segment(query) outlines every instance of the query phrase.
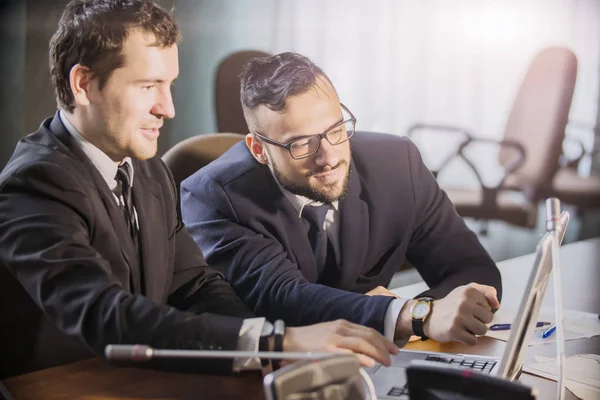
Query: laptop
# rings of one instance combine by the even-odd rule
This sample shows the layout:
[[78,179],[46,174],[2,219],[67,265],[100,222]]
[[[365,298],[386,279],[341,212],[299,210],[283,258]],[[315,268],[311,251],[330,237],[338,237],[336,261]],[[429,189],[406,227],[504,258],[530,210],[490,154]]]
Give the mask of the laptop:
[[[389,368],[378,364],[366,370],[373,383],[378,399],[408,399],[406,369],[413,360],[421,360],[433,362],[441,362],[455,367],[469,369],[478,372],[492,375],[511,380],[516,379],[520,373],[523,365],[522,359],[535,329],[541,304],[552,272],[552,255],[551,251],[552,239],[550,234],[546,233],[539,242],[536,248],[536,258],[515,320],[511,327],[511,332],[502,358],[484,356],[420,351],[402,350],[396,355],[392,356],[392,364]],[[557,228],[557,233],[560,245],[564,236],[570,216],[567,212],[562,211]]]

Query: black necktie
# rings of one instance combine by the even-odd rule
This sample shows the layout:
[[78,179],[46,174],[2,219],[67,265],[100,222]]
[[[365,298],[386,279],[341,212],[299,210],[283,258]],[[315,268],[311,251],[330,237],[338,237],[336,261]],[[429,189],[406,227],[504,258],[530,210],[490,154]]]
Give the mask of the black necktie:
[[332,263],[335,263],[335,256],[331,244],[328,242],[327,233],[324,228],[324,223],[327,213],[331,205],[311,206],[308,205],[303,208],[302,213],[304,217],[309,221],[310,225],[308,235],[315,257],[318,275],[320,275],[327,266]]
[[[131,182],[131,176],[128,164],[123,162],[118,168],[115,180],[116,178],[117,185],[113,191],[119,200],[120,206],[131,236],[137,249],[137,235],[138,231],[135,219],[135,214],[133,206]],[[123,203],[120,202],[122,198]]]

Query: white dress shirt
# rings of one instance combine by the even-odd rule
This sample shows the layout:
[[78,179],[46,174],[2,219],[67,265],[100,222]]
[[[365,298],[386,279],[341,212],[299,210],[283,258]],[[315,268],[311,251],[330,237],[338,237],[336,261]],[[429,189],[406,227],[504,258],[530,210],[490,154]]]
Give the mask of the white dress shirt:
[[[67,130],[100,173],[111,191],[117,186],[116,177],[119,164],[114,161],[107,155],[81,135],[69,120],[61,109],[59,112],[60,119]],[[236,350],[245,351],[258,351],[259,341],[265,320],[265,318],[249,318],[244,320],[239,335]],[[233,370],[237,371],[251,369],[261,369],[261,364],[259,358],[238,358],[234,360]],[[121,163],[128,163],[131,176],[131,186],[133,186],[134,180],[134,171],[133,164],[130,157],[126,157]],[[113,194],[116,201],[119,206],[123,201],[122,197],[120,198]],[[136,210],[134,206],[135,219],[139,229],[139,223]]]

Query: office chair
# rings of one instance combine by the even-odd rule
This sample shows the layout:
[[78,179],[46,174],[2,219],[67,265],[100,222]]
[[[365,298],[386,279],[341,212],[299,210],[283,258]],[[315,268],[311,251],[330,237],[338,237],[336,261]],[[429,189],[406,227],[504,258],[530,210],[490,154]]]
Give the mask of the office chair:
[[261,51],[251,50],[235,52],[229,55],[220,62],[217,68],[215,83],[215,105],[217,125],[217,131],[222,132],[235,132],[245,134],[249,132],[247,125],[244,118],[240,100],[240,83],[239,76],[243,69],[244,64],[252,58],[270,56],[270,54]]
[[564,203],[575,206],[580,217],[586,211],[591,210],[600,209],[600,175],[581,176],[578,172],[579,165],[585,157],[598,157],[600,154],[600,148],[595,148],[590,152],[586,152],[582,142],[574,138],[568,138],[564,141],[570,141],[575,143],[579,149],[579,154],[574,158],[570,160],[564,156],[562,160],[562,165],[558,170],[552,181],[552,185],[544,189],[544,197],[557,197]]
[[238,142],[244,140],[245,136],[237,133],[212,133],[210,134],[200,134],[184,140],[178,143],[166,152],[162,157],[162,159],[168,167],[173,175],[178,191],[181,182],[188,177],[217,158]]
[[[559,167],[559,159],[575,85],[577,70],[577,59],[573,52],[565,48],[552,47],[542,50],[533,60],[522,82],[510,112],[501,140],[483,138],[463,128],[451,126],[419,123],[410,127],[407,134],[412,137],[424,132],[450,132],[463,138],[456,151],[446,156],[439,167],[433,173],[437,175],[441,169],[457,158],[463,161],[473,173],[479,184],[479,190],[456,187],[443,187],[459,214],[464,217],[470,217],[484,221],[481,232],[487,233],[487,220],[501,220],[517,226],[532,228],[536,226],[538,201],[548,196],[545,191],[550,185]],[[504,172],[495,186],[483,182],[483,173],[469,155],[479,144],[492,144],[499,147],[498,163]]]

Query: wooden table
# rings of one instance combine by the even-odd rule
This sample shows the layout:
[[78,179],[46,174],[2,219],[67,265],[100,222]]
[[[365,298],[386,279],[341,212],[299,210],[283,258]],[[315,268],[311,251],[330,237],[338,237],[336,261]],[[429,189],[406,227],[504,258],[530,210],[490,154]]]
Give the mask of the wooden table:
[[[199,374],[178,374],[131,368],[119,368],[108,365],[100,359],[91,359],[71,364],[35,372],[6,380],[4,384],[16,400],[63,400],[70,399],[93,400],[109,400],[152,399],[156,400],[195,399],[264,399],[261,377],[257,372],[234,377]],[[600,313],[600,238],[565,245],[561,250],[564,299],[565,308]],[[504,289],[503,306],[517,307],[522,296],[528,275],[533,264],[533,254],[499,263]],[[442,344],[432,341],[409,343],[405,348],[501,356],[505,346],[504,342],[482,336],[477,345],[470,347],[455,343]],[[526,384],[537,388],[540,393],[539,399],[555,398],[555,382],[523,373],[520,380]],[[600,337],[565,342],[567,355],[581,353],[600,353]],[[534,355],[554,356],[555,344],[530,346],[525,362],[531,361]],[[427,287],[420,283],[395,290],[401,294],[412,297]],[[552,306],[553,287],[549,286],[543,306]],[[566,399],[576,399],[568,390]]]

